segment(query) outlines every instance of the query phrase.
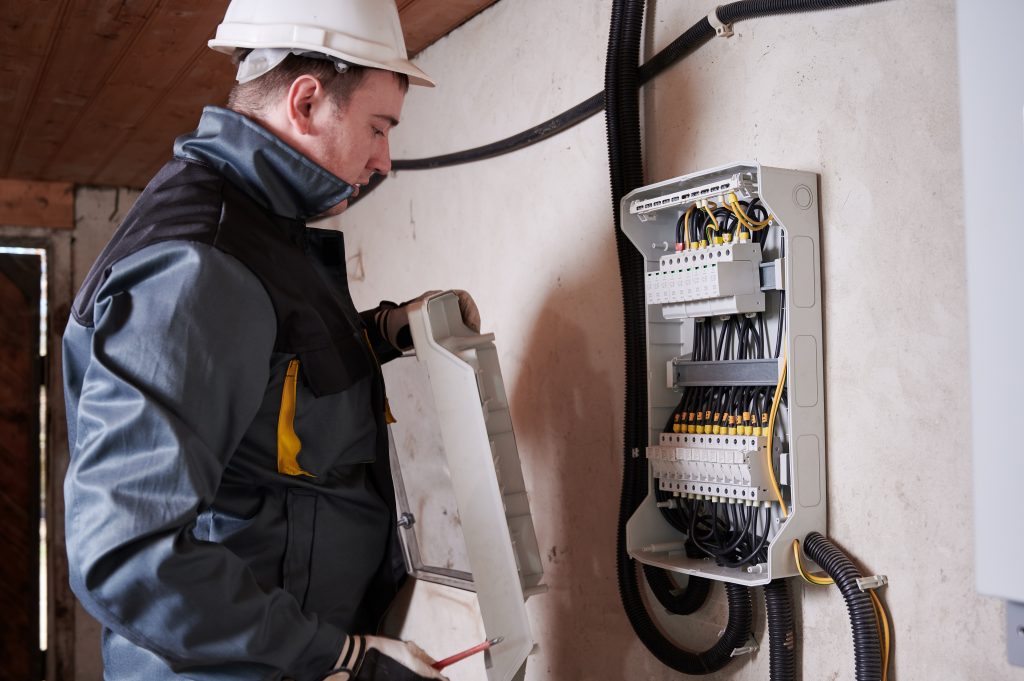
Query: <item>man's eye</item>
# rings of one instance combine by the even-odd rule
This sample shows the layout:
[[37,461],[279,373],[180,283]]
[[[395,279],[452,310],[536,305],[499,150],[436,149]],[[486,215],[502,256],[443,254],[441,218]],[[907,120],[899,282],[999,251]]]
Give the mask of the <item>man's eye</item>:
[[373,127],[372,129],[375,137],[383,137],[384,135],[384,131],[376,127]]

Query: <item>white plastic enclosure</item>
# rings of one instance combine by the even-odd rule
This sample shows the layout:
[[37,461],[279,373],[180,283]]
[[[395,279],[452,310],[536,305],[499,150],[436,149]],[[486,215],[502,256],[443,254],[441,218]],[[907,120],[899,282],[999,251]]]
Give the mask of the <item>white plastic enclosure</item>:
[[[524,678],[526,659],[536,647],[524,604],[527,597],[547,590],[542,584],[542,564],[493,335],[476,333],[463,324],[457,295],[447,291],[409,306],[409,319],[418,370],[425,370],[433,405],[426,428],[437,427],[437,435],[428,437],[428,446],[443,452],[434,457],[434,468],[446,466],[450,482],[424,481],[422,475],[402,474],[402,456],[391,456],[402,522],[401,536],[410,573],[418,578],[475,591],[487,638],[503,637],[504,641],[484,654],[488,681],[510,681]],[[468,559],[468,566],[430,565],[423,561],[431,547],[418,544],[415,529],[424,523],[442,524],[447,530],[430,538],[456,547],[455,553]],[[430,497],[441,493],[453,497],[458,511],[454,522],[416,516],[430,508]],[[402,411],[394,394],[390,395],[401,424]],[[414,510],[408,502],[414,495],[423,501]],[[413,489],[427,483],[430,487]]]
[[[767,563],[741,568],[719,566],[709,559],[687,557],[680,544],[684,537],[666,521],[656,503],[654,488],[667,482],[654,480],[655,470],[686,459],[688,468],[677,465],[672,491],[692,494],[696,489],[681,486],[708,481],[707,490],[696,492],[735,501],[741,495],[755,505],[776,497],[763,482],[764,438],[749,438],[721,453],[708,452],[720,446],[711,435],[685,442],[662,438],[664,427],[679,402],[680,394],[672,388],[675,372],[692,358],[695,317],[736,312],[734,294],[754,295],[748,284],[732,278],[735,271],[699,280],[690,275],[673,274],[673,297],[705,307],[686,310],[670,303],[665,288],[647,291],[647,345],[649,416],[649,444],[656,446],[648,469],[649,493],[627,524],[627,550],[639,562],[678,572],[747,585],[759,585],[798,574],[791,547],[794,539],[803,539],[810,531],[826,532],[825,438],[818,186],[816,174],[763,166],[755,162],[727,165],[638,188],[621,199],[621,228],[647,262],[648,281],[665,276],[665,260],[674,258],[676,221],[693,202],[708,198],[722,205],[722,193],[734,192],[742,200],[757,196],[775,218],[775,234],[784,236],[784,257],[767,244],[763,259],[744,244],[742,259],[759,268],[760,291],[785,290],[785,310],[769,306],[764,313],[770,320],[784,314],[788,408],[778,412],[786,435],[773,445],[777,474],[790,510],[784,519],[777,502],[772,501]],[[755,372],[766,383],[777,383],[782,360],[734,360],[728,378],[735,378],[742,371]],[[708,374],[708,385],[731,385],[713,362],[702,362],[695,368]],[[732,255],[721,262],[735,269]],[[741,274],[749,283],[750,272]]]

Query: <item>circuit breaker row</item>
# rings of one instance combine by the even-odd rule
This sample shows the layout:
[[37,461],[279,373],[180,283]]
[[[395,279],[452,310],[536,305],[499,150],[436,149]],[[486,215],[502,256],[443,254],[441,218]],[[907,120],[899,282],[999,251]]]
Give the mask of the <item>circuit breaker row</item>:
[[760,287],[760,265],[762,258],[760,245],[753,242],[716,244],[702,248],[689,249],[660,257],[659,270],[647,272],[646,285],[647,304],[661,304],[663,316],[667,319],[759,312],[765,310],[765,296]]
[[694,495],[755,502],[770,501],[774,498],[768,492],[770,483],[765,460],[766,437],[735,437],[665,433],[660,436],[660,444],[647,447],[647,457],[652,469],[653,477],[659,481],[659,489],[686,495]]

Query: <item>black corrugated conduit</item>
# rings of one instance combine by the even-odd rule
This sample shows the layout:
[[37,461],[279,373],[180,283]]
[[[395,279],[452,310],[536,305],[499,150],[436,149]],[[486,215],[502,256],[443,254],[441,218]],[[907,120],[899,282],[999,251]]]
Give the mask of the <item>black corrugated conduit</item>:
[[[625,402],[624,471],[617,539],[617,572],[622,602],[628,618],[639,638],[662,663],[677,671],[689,674],[706,674],[720,669],[731,661],[733,650],[747,644],[752,628],[752,607],[749,589],[733,584],[726,584],[729,613],[728,623],[719,641],[707,651],[695,653],[680,648],[662,634],[646,609],[636,562],[629,556],[626,547],[625,524],[647,492],[647,469],[644,454],[648,439],[646,376],[646,304],[644,294],[646,262],[619,228],[615,232],[624,302],[627,394]],[[619,202],[627,193],[643,184],[643,168],[639,92],[639,60],[644,7],[644,0],[614,0],[606,61],[605,106],[614,221],[619,225]],[[701,581],[693,580],[692,594],[671,595],[671,579],[655,567],[643,571],[654,576],[652,587],[661,604],[686,611],[700,598]]]
[[769,637],[770,681],[796,681],[796,637],[792,604],[787,581],[783,579],[777,579],[764,586],[767,625]]
[[859,588],[857,581],[863,576],[846,554],[818,532],[809,533],[803,543],[804,552],[819,565],[834,581],[840,590],[846,602],[849,613],[853,635],[855,664],[855,677],[857,681],[880,681],[883,677],[883,664],[875,609],[870,596]]
[[[716,35],[706,16],[658,55],[646,70],[638,67],[644,5],[643,0],[614,0],[609,36],[604,94],[615,233],[623,295],[626,360],[626,383],[623,478],[617,534],[617,573],[622,603],[628,619],[639,639],[665,665],[686,674],[705,674],[719,670],[731,661],[734,650],[745,645],[752,634],[752,608],[749,588],[730,583],[726,584],[729,613],[728,625],[716,645],[701,654],[681,649],[661,633],[645,606],[636,563],[626,550],[626,523],[647,493],[647,464],[645,454],[648,430],[646,383],[646,305],[644,293],[645,262],[619,227],[620,200],[630,191],[644,184],[639,112],[639,92],[641,73],[648,78]],[[760,15],[860,4],[877,0],[781,0],[767,3],[753,0],[720,7],[717,16],[726,23]],[[655,576],[652,585],[664,606],[670,583],[667,575]]]
[[689,577],[685,588],[680,589],[675,583],[667,571],[644,564],[643,569],[644,575],[654,595],[667,612],[674,615],[687,615],[692,614],[701,608],[706,601],[710,591],[710,580],[693,576]]

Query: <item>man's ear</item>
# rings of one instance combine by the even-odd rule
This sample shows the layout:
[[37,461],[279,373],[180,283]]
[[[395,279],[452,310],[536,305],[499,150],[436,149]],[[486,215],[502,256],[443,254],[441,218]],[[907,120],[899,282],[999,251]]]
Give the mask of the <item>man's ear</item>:
[[286,104],[286,112],[289,123],[295,135],[305,135],[310,134],[312,127],[313,108],[320,103],[324,95],[324,89],[319,80],[313,76],[306,74],[295,79],[288,90]]

